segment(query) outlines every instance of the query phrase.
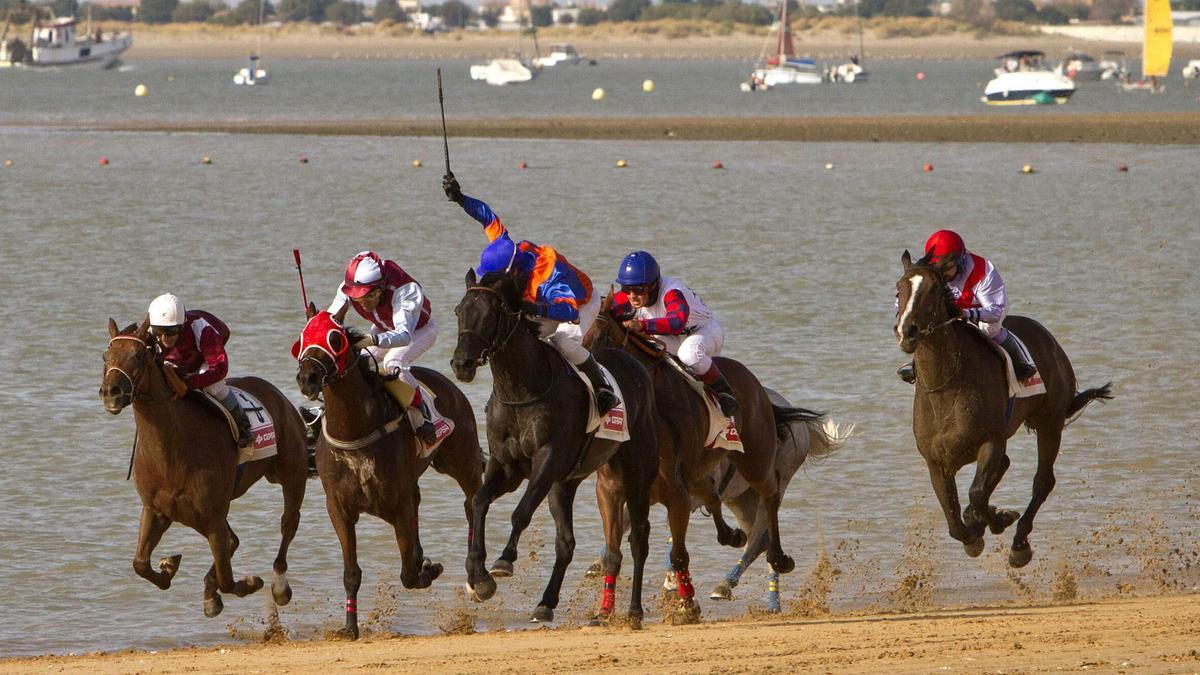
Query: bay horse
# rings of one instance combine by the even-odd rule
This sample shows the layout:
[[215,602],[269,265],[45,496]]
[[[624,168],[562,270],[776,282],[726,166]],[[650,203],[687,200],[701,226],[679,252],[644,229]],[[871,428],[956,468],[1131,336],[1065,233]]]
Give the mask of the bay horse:
[[325,406],[316,448],[316,464],[326,496],[326,508],[342,549],[345,602],[345,635],[358,639],[357,596],[363,574],[357,560],[356,523],[363,512],[392,524],[402,559],[400,581],[405,588],[427,588],[443,572],[443,566],[425,557],[419,538],[418,513],[420,494],[418,479],[429,466],[455,480],[465,494],[464,507],[467,523],[471,522],[473,498],[480,487],[483,461],[472,407],[459,388],[435,370],[414,366],[411,373],[435,395],[437,411],[454,422],[455,429],[428,458],[421,458],[420,445],[405,416],[384,388],[384,377],[375,372],[369,359],[351,347],[363,334],[339,323],[327,312],[318,312],[310,305],[308,325],[292,352],[298,360],[297,383],[302,394],[311,401],[323,396]]
[[214,561],[205,577],[204,614],[211,618],[223,611],[222,592],[244,597],[263,587],[263,579],[252,575],[235,581],[230,561],[240,542],[227,520],[230,504],[261,478],[280,485],[283,493],[282,540],[273,565],[272,598],[277,605],[287,605],[293,593],[286,577],[288,548],[296,533],[308,475],[308,455],[305,425],[295,407],[276,387],[257,377],[228,378],[227,382],[254,395],[272,415],[276,433],[277,455],[238,466],[238,446],[223,415],[194,393],[177,400],[168,383],[163,360],[152,345],[148,318],[121,331],[111,318],[108,322],[110,340],[104,355],[104,370],[99,395],[107,412],[116,415],[132,404],[138,434],[131,474],[142,504],[137,550],[132,564],[137,574],[164,590],[169,588],[181,562],[181,553],[159,560],[157,571],[151,567],[150,556],[173,521],[189,526],[207,539]]
[[[1003,324],[1025,343],[1045,384],[1046,393],[1009,401],[1005,362],[983,333],[962,320],[940,272],[928,263],[928,255],[913,263],[907,250],[901,257],[903,272],[896,285],[899,313],[894,329],[901,351],[913,355],[916,372],[912,430],[947,522],[950,536],[962,543],[969,557],[981,555],[985,528],[998,535],[1014,522],[1018,522],[1009,555],[1009,565],[1023,568],[1033,557],[1029,540],[1035,516],[1055,485],[1053,466],[1058,454],[1064,427],[1093,400],[1109,400],[1111,383],[1079,392],[1071,362],[1049,331],[1033,319],[1009,314]],[[1005,442],[1023,425],[1037,434],[1038,459],[1031,499],[1023,514],[990,505],[990,497],[1010,464]],[[969,505],[960,513],[955,474],[970,462],[978,462],[969,494]]]
[[[472,382],[479,366],[490,363],[494,384],[486,410],[489,456],[482,487],[475,497],[471,547],[467,562],[467,589],[472,600],[485,601],[497,591],[494,577],[511,576],[521,533],[528,527],[532,514],[548,495],[556,529],[554,570],[531,620],[538,622],[552,621],[563,579],[574,552],[573,501],[580,482],[603,465],[618,476],[627,500],[632,528],[630,547],[635,562],[628,619],[635,628],[642,624],[642,582],[649,537],[649,494],[659,460],[654,429],[654,402],[649,374],[630,355],[614,350],[594,352],[595,359],[612,373],[622,393],[630,439],[624,442],[597,439],[586,430],[592,393],[552,346],[534,336],[535,326],[523,318],[520,308],[520,286],[525,280],[507,273],[489,273],[478,281],[472,269],[466,275],[466,291],[456,310],[459,338],[452,362],[458,380]],[[526,477],[529,482],[511,517],[512,529],[507,544],[489,572],[485,567],[485,520],[490,504],[499,496],[515,490]]]
[[[677,593],[683,609],[697,615],[685,540],[694,498],[707,507],[717,528],[718,543],[739,548],[748,542],[743,530],[730,528],[722,518],[720,495],[709,475],[717,464],[726,458],[757,496],[756,520],[761,517],[767,540],[767,559],[778,573],[789,573],[795,562],[782,550],[778,528],[778,510],[783,495],[776,466],[777,446],[794,421],[818,421],[822,416],[809,410],[775,405],[755,376],[741,362],[718,356],[715,360],[737,394],[740,409],[734,418],[745,452],[706,448],[710,414],[701,396],[671,360],[661,342],[631,332],[610,315],[611,293],[603,299],[601,312],[584,342],[594,349],[618,348],[638,359],[651,373],[656,410],[655,427],[661,456],[651,501],[666,505],[671,535],[670,561],[677,578]],[[604,471],[599,472],[596,489],[601,515],[605,525],[606,553],[603,557],[606,578],[619,570],[623,496]]]

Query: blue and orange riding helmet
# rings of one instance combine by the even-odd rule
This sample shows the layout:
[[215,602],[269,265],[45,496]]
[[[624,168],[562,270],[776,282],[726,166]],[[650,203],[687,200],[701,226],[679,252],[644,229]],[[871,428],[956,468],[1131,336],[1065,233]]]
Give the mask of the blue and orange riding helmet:
[[491,272],[509,272],[515,270],[526,274],[533,266],[533,255],[523,249],[509,237],[501,237],[489,243],[482,251],[476,273],[480,278]]

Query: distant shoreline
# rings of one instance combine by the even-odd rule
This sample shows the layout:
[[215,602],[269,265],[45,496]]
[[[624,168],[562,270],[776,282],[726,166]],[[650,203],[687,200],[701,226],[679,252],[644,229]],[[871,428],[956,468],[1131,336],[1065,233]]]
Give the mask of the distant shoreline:
[[[974,115],[846,117],[626,117],[481,118],[449,119],[449,133],[456,137],[488,137],[558,139],[730,141],[982,143],[1083,143],[1200,144],[1200,112],[1053,114],[1008,112]],[[30,126],[68,130],[369,136],[440,136],[442,127],[436,119],[381,119],[371,120],[275,121],[136,121],[103,123]]]

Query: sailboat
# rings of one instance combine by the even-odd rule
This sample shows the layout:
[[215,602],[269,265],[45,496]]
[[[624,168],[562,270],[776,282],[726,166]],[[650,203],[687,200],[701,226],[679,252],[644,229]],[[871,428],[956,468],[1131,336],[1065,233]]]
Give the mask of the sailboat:
[[265,0],[260,0],[255,52],[249,58],[249,65],[243,68],[234,76],[233,80],[236,85],[254,86],[267,84],[269,80],[268,71],[261,65],[261,39],[263,27],[265,7]]
[[767,56],[771,40],[770,34],[764,45],[757,64],[747,81],[741,84],[742,91],[751,91],[769,89],[779,85],[804,84],[820,84],[823,78],[813,59],[796,57],[788,13],[788,0],[781,0],[779,26],[775,41],[775,54]]
[[[475,64],[470,67],[470,75],[473,80],[484,81],[491,85],[502,85],[529,82],[536,76],[537,71],[532,63],[523,58],[521,51],[521,43],[520,36],[523,31],[523,17],[519,17],[517,44],[517,50],[515,55],[492,59],[484,64]],[[530,24],[533,29],[533,36],[535,57],[540,58],[536,36],[536,27],[532,27],[532,16],[530,12]]]
[[865,68],[862,25],[862,17],[858,0],[855,4],[856,21],[858,36],[858,51],[856,55],[851,57],[849,61],[830,68],[827,73],[827,78],[830,82],[839,83],[853,83],[866,82],[869,75]]
[[1144,25],[1142,79],[1137,82],[1125,81],[1121,84],[1125,91],[1146,90],[1154,93],[1161,92],[1164,88],[1158,79],[1168,74],[1173,44],[1173,20],[1169,0],[1145,0],[1143,13]]

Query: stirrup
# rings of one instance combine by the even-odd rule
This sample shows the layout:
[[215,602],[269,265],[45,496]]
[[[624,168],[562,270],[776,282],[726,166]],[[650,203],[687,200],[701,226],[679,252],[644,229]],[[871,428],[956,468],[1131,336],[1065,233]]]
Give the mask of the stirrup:
[[426,446],[432,446],[437,441],[436,427],[432,422],[427,419],[418,427],[413,429],[415,436]]
[[595,392],[595,404],[597,408],[598,415],[603,416],[616,407],[619,401],[611,388],[606,386],[597,388]]
[[735,396],[724,392],[719,392],[716,395],[718,405],[723,415],[728,418],[732,418],[737,412],[739,408],[739,404]]

